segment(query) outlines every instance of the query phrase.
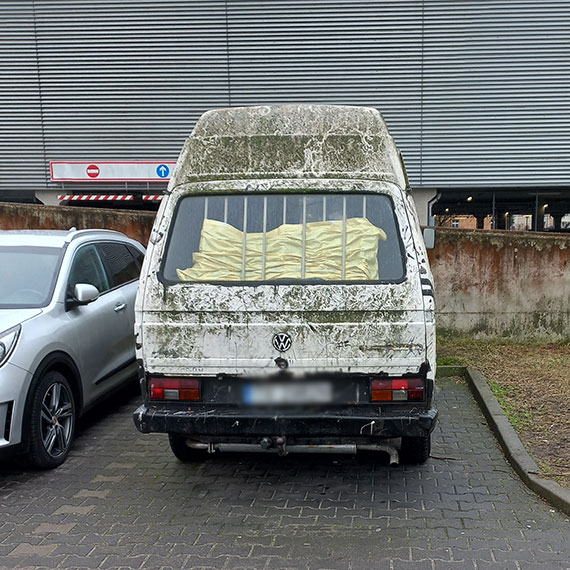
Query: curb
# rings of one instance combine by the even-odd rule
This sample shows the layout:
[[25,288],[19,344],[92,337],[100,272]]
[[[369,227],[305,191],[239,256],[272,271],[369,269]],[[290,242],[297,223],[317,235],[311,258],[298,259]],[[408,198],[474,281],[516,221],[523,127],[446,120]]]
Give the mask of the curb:
[[518,435],[512,426],[500,405],[480,372],[470,367],[446,366],[439,366],[437,376],[444,377],[460,375],[466,380],[490,427],[499,442],[508,461],[524,483],[529,488],[565,514],[570,515],[570,491],[553,481],[538,476],[539,467],[526,450]]

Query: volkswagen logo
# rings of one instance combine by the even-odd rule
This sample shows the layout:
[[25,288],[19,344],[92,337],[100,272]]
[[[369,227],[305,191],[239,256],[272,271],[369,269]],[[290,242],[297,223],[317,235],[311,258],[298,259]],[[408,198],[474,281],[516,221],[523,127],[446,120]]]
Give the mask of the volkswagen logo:
[[286,333],[278,333],[273,336],[272,343],[274,348],[280,352],[284,352],[290,349],[292,344],[292,340],[290,336]]

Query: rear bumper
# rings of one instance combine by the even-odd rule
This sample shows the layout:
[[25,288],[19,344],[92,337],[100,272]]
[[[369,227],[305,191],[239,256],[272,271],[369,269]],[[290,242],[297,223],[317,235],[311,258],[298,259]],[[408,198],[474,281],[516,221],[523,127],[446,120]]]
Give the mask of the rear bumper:
[[390,438],[414,436],[427,436],[434,428],[437,420],[438,412],[434,407],[422,411],[409,410],[392,410],[379,412],[379,407],[353,407],[341,409],[329,409],[317,411],[258,411],[238,409],[216,409],[212,407],[195,407],[191,409],[173,409],[161,406],[148,407],[142,404],[134,413],[133,418],[137,429],[143,433],[172,433],[195,437],[203,441],[254,440],[266,436],[287,436],[315,442],[324,442],[339,438],[358,440],[364,438]]

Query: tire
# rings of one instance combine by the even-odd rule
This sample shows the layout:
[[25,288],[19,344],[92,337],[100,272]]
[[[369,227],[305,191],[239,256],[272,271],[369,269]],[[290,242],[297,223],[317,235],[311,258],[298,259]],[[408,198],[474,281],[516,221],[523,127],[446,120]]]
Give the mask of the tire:
[[39,469],[52,469],[57,467],[65,461],[72,446],[75,430],[77,412],[72,390],[68,381],[61,373],[52,370],[44,374],[32,393],[29,421],[29,446],[28,463],[32,466]]
[[178,434],[169,433],[168,436],[171,449],[177,459],[182,462],[200,461],[206,458],[206,451],[191,448],[186,445],[186,437]]
[[426,436],[414,437],[402,437],[402,441],[400,451],[400,464],[413,465],[423,464],[429,458],[431,450],[431,435]]

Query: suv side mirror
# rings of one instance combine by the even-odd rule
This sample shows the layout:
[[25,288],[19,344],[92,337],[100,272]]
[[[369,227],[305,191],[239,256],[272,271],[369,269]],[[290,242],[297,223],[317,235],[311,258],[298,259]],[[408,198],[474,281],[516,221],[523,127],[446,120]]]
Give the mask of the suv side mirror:
[[436,241],[436,233],[435,228],[431,227],[427,227],[423,229],[423,237],[425,244],[426,249],[434,249]]
[[96,300],[100,294],[98,289],[91,284],[79,283],[75,285],[73,297],[67,297],[65,303],[65,310],[68,311],[80,306],[86,305]]

